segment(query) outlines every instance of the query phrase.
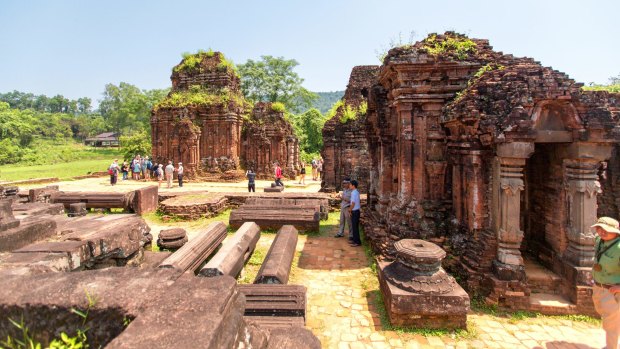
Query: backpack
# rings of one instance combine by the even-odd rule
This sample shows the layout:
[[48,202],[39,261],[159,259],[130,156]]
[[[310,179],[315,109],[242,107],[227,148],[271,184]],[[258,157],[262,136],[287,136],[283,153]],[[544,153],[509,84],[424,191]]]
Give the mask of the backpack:
[[146,168],[149,170],[153,169],[152,168],[152,164],[150,160],[149,159],[146,163]]

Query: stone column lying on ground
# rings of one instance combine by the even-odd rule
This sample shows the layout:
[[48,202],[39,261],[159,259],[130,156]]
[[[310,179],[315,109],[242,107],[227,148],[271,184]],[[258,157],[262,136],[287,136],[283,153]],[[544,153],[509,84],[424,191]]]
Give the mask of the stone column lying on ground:
[[154,211],[157,207],[158,201],[158,186],[150,186],[130,192],[122,193],[96,192],[56,192],[51,194],[50,201],[54,203],[63,203],[68,210],[71,203],[85,202],[87,208],[121,208],[128,211],[132,211],[138,214],[142,214]]
[[210,277],[222,275],[227,275],[235,277],[239,274],[245,263],[250,257],[253,252],[260,237],[260,228],[255,222],[246,222],[236,232],[223,246],[217,253],[200,271],[199,276],[203,276]]
[[298,239],[298,231],[291,225],[285,225],[280,228],[263,262],[254,282],[256,284],[287,284],[295,252]]
[[200,233],[194,238],[174,253],[160,264],[159,268],[171,268],[181,272],[190,271],[195,271],[215,250],[222,242],[226,236],[226,225],[222,222],[213,222],[207,227],[205,231]]

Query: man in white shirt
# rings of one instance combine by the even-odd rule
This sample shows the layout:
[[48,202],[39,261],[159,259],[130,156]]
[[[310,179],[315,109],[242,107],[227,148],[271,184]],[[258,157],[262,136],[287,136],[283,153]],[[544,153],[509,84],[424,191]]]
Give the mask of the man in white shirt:
[[350,183],[354,190],[351,193],[351,203],[349,207],[351,214],[351,226],[353,234],[353,238],[349,246],[356,247],[361,246],[361,239],[359,233],[360,212],[361,206],[360,198],[360,194],[358,190],[358,183],[356,180],[352,180]]
[[165,174],[167,182],[167,188],[171,188],[172,186],[172,182],[174,170],[174,166],[172,165],[172,161],[168,161],[168,165],[165,168]]

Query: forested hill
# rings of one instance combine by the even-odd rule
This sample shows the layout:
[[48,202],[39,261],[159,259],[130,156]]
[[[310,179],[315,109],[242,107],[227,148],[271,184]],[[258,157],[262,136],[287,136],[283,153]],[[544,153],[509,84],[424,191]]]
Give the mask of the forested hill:
[[312,103],[312,107],[318,109],[323,114],[329,111],[333,104],[339,100],[344,96],[344,91],[335,91],[331,92],[314,92],[320,97]]

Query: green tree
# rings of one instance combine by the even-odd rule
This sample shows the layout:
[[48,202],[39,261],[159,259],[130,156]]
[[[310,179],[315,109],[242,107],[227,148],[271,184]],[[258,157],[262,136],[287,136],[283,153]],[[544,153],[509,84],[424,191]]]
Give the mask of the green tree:
[[149,129],[150,125],[150,113],[153,106],[166,96],[167,90],[142,90],[135,86],[125,82],[121,82],[118,86],[111,84],[105,85],[104,97],[99,106],[99,111],[108,124],[109,128],[120,133],[128,133],[145,131]]
[[241,87],[245,97],[254,102],[262,101],[267,102],[281,102],[290,110],[297,112],[304,107],[308,107],[318,96],[301,86],[304,80],[293,70],[299,64],[295,59],[287,60],[282,57],[262,56],[260,61],[249,60],[245,63],[238,66],[239,73],[241,77]]
[[296,132],[300,141],[300,149],[307,153],[318,153],[321,149],[323,145],[322,130],[324,124],[326,120],[319,110],[313,108],[300,115],[293,116],[292,118]]
[[130,136],[122,136],[120,140],[123,152],[123,156],[125,160],[131,160],[138,154],[143,156],[151,153],[151,146],[150,137],[143,130],[142,132],[136,133]]

